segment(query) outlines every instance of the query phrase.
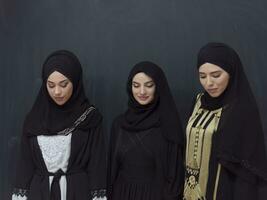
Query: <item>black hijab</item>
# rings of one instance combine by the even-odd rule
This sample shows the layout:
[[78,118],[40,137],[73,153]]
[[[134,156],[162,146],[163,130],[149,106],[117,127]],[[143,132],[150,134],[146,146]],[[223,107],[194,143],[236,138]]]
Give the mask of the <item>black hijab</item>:
[[226,90],[218,98],[212,98],[206,91],[201,98],[202,106],[207,109],[212,110],[220,107],[224,108],[222,117],[216,134],[215,145],[217,150],[217,154],[222,164],[238,175],[254,183],[259,180],[267,180],[267,163],[266,152],[264,142],[264,136],[257,104],[246,76],[240,59],[237,53],[230,47],[222,43],[209,43],[200,50],[198,57],[198,68],[205,63],[215,64],[225,70],[231,76]]
[[[91,106],[85,94],[83,85],[82,76],[82,68],[80,63],[77,57],[73,53],[66,50],[60,50],[54,52],[48,56],[43,65],[42,74],[42,85],[39,91],[39,93],[31,110],[28,114],[25,120],[24,127],[24,133],[28,135],[54,135],[62,133],[66,130],[74,127],[77,120],[83,114],[89,114],[86,119],[75,128],[87,129],[96,125],[101,119],[101,115],[93,108],[94,112],[86,113]],[[65,76],[72,82],[73,86],[73,92],[69,100],[63,105],[57,105],[48,93],[46,85],[47,79],[52,72],[57,71]]]
[[[170,91],[167,80],[161,68],[152,62],[144,61],[135,65],[131,71],[129,75],[127,84],[128,102],[128,110],[124,113],[123,128],[130,131],[140,131],[149,129],[153,127],[161,127],[163,134],[166,139],[176,143],[183,144],[183,139],[182,128],[174,100]],[[141,105],[137,102],[133,96],[132,91],[132,80],[135,75],[140,72],[142,72],[152,78],[156,86],[155,94],[154,98],[152,102],[146,105]]]

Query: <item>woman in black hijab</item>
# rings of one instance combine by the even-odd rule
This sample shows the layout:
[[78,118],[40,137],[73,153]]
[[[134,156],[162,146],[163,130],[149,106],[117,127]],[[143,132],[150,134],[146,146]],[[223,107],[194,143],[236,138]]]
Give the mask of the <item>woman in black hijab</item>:
[[187,125],[186,134],[186,173],[183,200],[213,200],[254,200],[258,199],[257,192],[259,185],[267,180],[267,165],[263,131],[259,114],[256,102],[243,69],[242,64],[238,55],[231,47],[221,43],[207,43],[200,51],[198,55],[198,69],[200,82],[205,91],[197,96],[192,113]]
[[128,104],[128,108],[126,112],[114,120],[111,133],[110,146],[108,182],[108,200],[119,200],[176,200],[182,197],[183,167],[182,155],[183,135],[177,110],[166,79],[164,73],[156,64],[146,61],[136,64],[132,69],[128,78],[127,87],[127,92],[129,97]]
[[12,196],[12,200],[72,200],[105,199],[106,159],[104,140],[102,129],[102,116],[95,107],[91,105],[85,94],[83,86],[81,65],[77,57],[71,52],[64,50],[59,50],[48,56],[43,66],[42,75],[43,82],[36,100],[24,123],[20,155],[18,164],[17,177],[14,191]]

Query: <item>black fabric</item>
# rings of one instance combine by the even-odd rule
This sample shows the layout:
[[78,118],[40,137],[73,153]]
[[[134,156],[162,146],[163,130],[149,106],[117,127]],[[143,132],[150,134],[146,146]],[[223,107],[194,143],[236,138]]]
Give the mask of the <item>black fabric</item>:
[[246,76],[240,59],[237,53],[230,47],[222,43],[209,43],[200,50],[198,57],[198,68],[205,63],[209,63],[217,65],[229,73],[230,77],[230,80],[226,90],[222,95],[217,98],[210,97],[206,91],[201,99],[202,106],[206,109],[213,110],[219,107],[223,107],[223,114],[217,132],[214,144],[216,147],[216,153],[222,165],[244,179],[252,183],[256,183],[259,181],[263,180],[267,181],[267,163],[266,152],[264,142],[264,136],[259,113],[255,99]]
[[[155,64],[146,60],[135,65],[131,71],[128,78],[127,87],[127,92],[129,97],[128,104],[128,108],[124,115],[123,128],[130,131],[141,131],[149,129],[153,127],[160,127],[164,130],[163,133],[165,137],[171,141],[181,144],[183,144],[183,135],[181,123],[178,114],[175,103],[169,88],[167,80],[161,68]],[[134,98],[132,92],[132,80],[135,75],[140,72],[142,72],[152,78],[156,86],[155,96],[153,101],[147,105],[140,105]]]
[[[28,191],[27,200],[60,200],[61,195],[60,190],[59,181],[62,175],[66,175],[67,183],[67,200],[87,200],[91,197],[91,193],[99,190],[103,191],[106,187],[106,155],[105,142],[102,127],[102,117],[97,109],[91,106],[84,92],[82,81],[82,70],[79,62],[76,56],[69,51],[62,50],[52,53],[46,60],[43,67],[43,83],[33,107],[27,116],[24,125],[19,156],[15,188]],[[56,173],[52,174],[47,170],[37,139],[37,135],[46,135],[50,137],[61,132],[69,134],[72,133],[71,140],[71,150],[68,165],[67,172],[63,173],[61,169]],[[62,106],[58,106],[50,97],[46,89],[46,81],[48,76],[54,71],[58,71],[70,79],[73,84],[73,93],[70,99]],[[49,189],[49,176],[54,176],[50,192]]]
[[[86,131],[76,129],[72,134],[71,143],[71,151],[67,170],[66,174],[67,184],[67,200],[89,200],[92,196],[92,192],[96,193],[98,191],[104,191],[106,187],[106,155],[104,137],[101,124],[97,124],[99,125]],[[56,176],[48,172],[44,161],[42,155],[36,136],[32,136],[30,137],[23,135],[17,171],[16,180],[14,187],[18,189],[27,190],[27,200],[51,200],[49,195],[55,195],[58,197],[59,192],[58,187],[56,190],[51,184],[51,193],[49,190],[49,176],[51,175]]]
[[[259,198],[258,192],[258,188],[257,184],[251,184],[250,182],[246,181],[241,177],[235,175],[233,172],[222,166],[219,180],[218,185],[216,197],[216,200],[258,200]],[[213,192],[209,187],[207,193],[206,199],[207,197],[207,200],[213,200],[214,198],[214,194]],[[215,183],[214,181],[213,184]]]
[[163,135],[160,127],[156,127],[142,131],[136,131],[134,132],[125,130],[122,126],[124,116],[119,116],[113,123],[111,134],[110,145],[108,175],[108,200],[173,200],[182,199],[183,183],[184,174],[182,149],[179,145],[168,140]]
[[[133,67],[128,78],[127,86],[127,90],[129,98],[127,111],[116,119],[113,122],[110,141],[110,149],[108,167],[108,200],[176,200],[181,198],[182,193],[184,173],[183,164],[183,142],[182,129],[176,108],[165,76],[163,72],[158,66],[153,63],[145,61],[139,63]],[[142,72],[152,78],[156,87],[154,100],[147,105],[140,105],[134,98],[132,92],[132,79],[138,72]]]
[[51,200],[61,200],[61,192],[59,183],[61,176],[65,174],[60,168],[53,176],[54,176],[51,186],[50,199]]
[[[260,197],[258,197],[259,182],[255,180],[255,176],[247,169],[240,169],[239,163],[237,163],[238,169],[243,171],[243,173],[247,173],[247,175],[250,179],[237,175],[236,172],[237,169],[233,170],[229,167],[231,163],[228,160],[227,163],[221,159],[218,155],[218,145],[217,147],[218,141],[218,134],[224,134],[224,132],[220,132],[216,131],[213,135],[211,139],[211,150],[209,159],[208,176],[207,188],[205,196],[206,200],[213,200],[216,194],[216,200],[241,200],[239,199],[246,200],[256,200]],[[216,191],[216,182],[219,164],[221,164],[221,168],[218,180],[218,186]],[[199,94],[195,100],[194,105],[196,105],[196,102],[199,101],[203,94]],[[197,121],[201,120],[205,120],[200,117],[197,117],[194,122],[195,126],[197,125]],[[200,112],[199,116],[203,116],[204,112]],[[206,121],[206,125],[210,122]],[[208,133],[206,133],[206,131],[204,135]],[[223,109],[222,114],[223,115]]]
[[[28,114],[25,120],[24,127],[24,134],[31,135],[54,135],[58,132],[62,130],[72,126],[75,121],[90,105],[89,101],[85,95],[83,84],[82,75],[82,70],[81,65],[77,57],[72,53],[68,51],[64,50],[60,50],[49,55],[43,65],[42,74],[42,79],[43,81],[37,97],[33,106],[31,110]],[[70,99],[63,105],[57,105],[49,95],[47,89],[46,85],[47,79],[52,72],[58,71],[68,78],[72,82],[73,86],[73,93]],[[87,120],[80,124],[78,128],[85,130],[91,127],[96,126],[101,119],[101,115],[97,115],[97,111],[89,118]]]

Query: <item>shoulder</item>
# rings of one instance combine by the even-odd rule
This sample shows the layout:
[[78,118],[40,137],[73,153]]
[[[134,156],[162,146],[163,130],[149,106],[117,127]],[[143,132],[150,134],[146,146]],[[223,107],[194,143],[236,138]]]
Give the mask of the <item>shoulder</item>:
[[195,102],[199,101],[204,94],[205,93],[201,92],[197,94],[195,98]]
[[112,129],[117,129],[121,128],[121,126],[124,120],[124,116],[125,115],[121,114],[116,117],[115,118],[112,123]]
[[121,129],[124,119],[124,115],[122,114],[118,116],[113,120],[112,124],[111,131],[110,137],[111,135],[112,140],[117,140],[120,136],[120,135],[122,132],[122,127]]
[[202,91],[201,93],[199,93],[194,97],[193,102],[194,108],[196,106],[200,106],[201,104],[201,99],[204,94]]
[[201,103],[201,97],[205,94],[203,92],[196,94],[191,100],[191,113],[193,109],[197,103]]
[[193,115],[194,115],[194,114],[196,111],[201,105],[201,97],[205,94],[201,92],[202,93],[199,93],[193,97],[192,101],[191,106],[189,117]]
[[89,115],[92,114],[90,115],[98,116],[102,117],[102,115],[98,108],[97,108],[93,105],[92,105],[86,109],[89,111]]
[[101,125],[102,123],[103,118],[101,113],[96,107],[92,106],[91,106],[86,109],[86,110],[83,114],[87,113],[87,117],[86,117],[90,127],[96,127]]

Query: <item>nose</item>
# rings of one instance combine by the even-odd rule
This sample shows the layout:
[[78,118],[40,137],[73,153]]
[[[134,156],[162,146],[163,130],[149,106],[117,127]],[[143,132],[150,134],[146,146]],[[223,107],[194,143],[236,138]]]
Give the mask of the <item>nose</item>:
[[145,87],[143,86],[141,86],[140,89],[140,94],[143,95],[146,93]]
[[55,96],[60,96],[61,92],[61,91],[60,87],[56,86],[54,92]]
[[213,83],[212,78],[208,76],[207,79],[206,84],[208,85],[206,86],[211,86]]

